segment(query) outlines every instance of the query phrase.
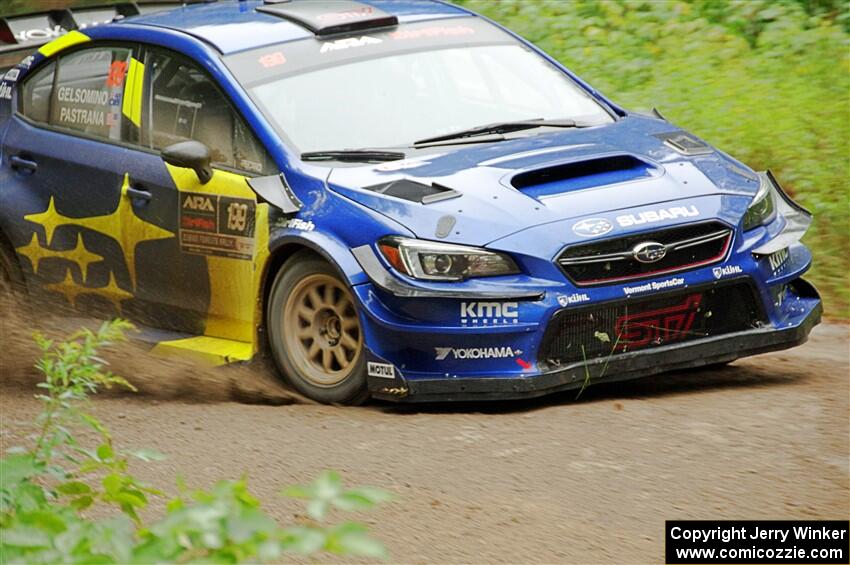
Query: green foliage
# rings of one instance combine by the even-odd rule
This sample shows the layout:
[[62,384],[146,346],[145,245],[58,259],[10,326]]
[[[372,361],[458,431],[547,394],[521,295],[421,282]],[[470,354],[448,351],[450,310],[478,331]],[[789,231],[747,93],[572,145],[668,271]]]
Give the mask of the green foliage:
[[848,216],[848,187],[850,183],[850,48],[848,2],[839,0],[654,1],[616,0],[535,1],[529,0],[460,0],[463,5],[498,21],[541,47],[580,76],[627,108],[643,112],[657,106],[671,122],[691,131],[754,168],[774,170],[785,188],[815,215],[815,221],[805,241],[812,247],[816,259],[810,276],[825,296],[828,315],[847,317],[850,294],[847,275],[850,270]]
[[354,511],[369,508],[378,503],[389,501],[389,494],[381,490],[367,487],[344,490],[341,478],[335,471],[326,471],[318,477],[313,484],[306,486],[295,486],[286,488],[282,494],[293,497],[306,499],[310,501],[307,507],[308,514],[313,520],[322,521],[332,506],[347,511]]
[[[338,473],[324,472],[310,485],[286,488],[285,495],[307,499],[308,524],[282,528],[262,510],[259,500],[249,493],[245,479],[220,482],[208,491],[180,488],[180,494],[167,502],[165,518],[146,525],[138,513],[149,505],[149,497],[163,494],[140,481],[127,471],[131,456],[146,463],[164,458],[153,450],[122,451],[117,448],[107,428],[87,410],[89,396],[102,387],[120,386],[132,389],[131,384],[105,370],[105,362],[97,356],[97,350],[123,339],[124,332],[132,327],[128,322],[118,320],[103,324],[97,332],[84,330],[57,344],[41,336],[35,337],[43,353],[36,366],[45,375],[38,396],[44,406],[34,425],[33,444],[30,449],[14,448],[0,462],[0,563],[160,563],[278,561],[286,552],[306,554],[321,552],[386,559],[384,546],[369,536],[364,526],[349,521],[335,526],[322,526],[331,508],[347,511],[368,509],[391,498],[385,491],[366,487],[346,490]],[[85,512],[96,504],[104,508],[105,519],[89,519]],[[81,428],[95,439],[93,448],[73,434]]]

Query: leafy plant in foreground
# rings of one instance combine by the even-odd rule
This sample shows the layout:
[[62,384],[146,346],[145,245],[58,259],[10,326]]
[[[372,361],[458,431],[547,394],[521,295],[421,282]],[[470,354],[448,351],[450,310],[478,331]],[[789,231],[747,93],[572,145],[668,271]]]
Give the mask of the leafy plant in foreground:
[[[124,452],[116,448],[109,430],[87,410],[89,396],[102,387],[118,386],[134,390],[127,381],[107,371],[97,351],[124,339],[124,332],[133,327],[127,321],[117,320],[103,324],[96,332],[85,329],[58,343],[36,335],[42,355],[36,366],[45,375],[38,387],[43,409],[35,421],[31,448],[12,448],[0,462],[0,563],[166,563],[213,562],[230,563],[278,560],[287,552],[311,554],[323,551],[340,554],[384,558],[387,554],[382,544],[368,535],[364,526],[349,521],[336,526],[321,525],[332,507],[343,511],[367,509],[390,498],[387,492],[372,488],[345,489],[337,472],[325,471],[312,484],[284,489],[284,495],[307,499],[308,523],[284,528],[263,511],[259,500],[249,493],[245,479],[219,482],[209,490],[191,490],[180,484],[180,494],[166,503],[166,515],[158,522],[146,523],[138,513],[149,505],[149,497],[162,496],[162,492],[138,480],[127,470],[131,457],[147,462],[164,457],[150,449]],[[104,518],[94,519],[86,514],[95,506]],[[89,441],[81,441],[75,433],[82,429]]]

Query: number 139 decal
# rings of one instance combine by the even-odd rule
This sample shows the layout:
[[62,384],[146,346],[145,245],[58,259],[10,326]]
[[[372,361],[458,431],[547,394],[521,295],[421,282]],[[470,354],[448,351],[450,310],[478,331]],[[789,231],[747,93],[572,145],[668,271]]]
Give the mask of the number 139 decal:
[[230,230],[240,232],[244,232],[247,226],[248,216],[248,204],[245,204],[236,202],[232,202],[228,205],[227,212],[227,229]]

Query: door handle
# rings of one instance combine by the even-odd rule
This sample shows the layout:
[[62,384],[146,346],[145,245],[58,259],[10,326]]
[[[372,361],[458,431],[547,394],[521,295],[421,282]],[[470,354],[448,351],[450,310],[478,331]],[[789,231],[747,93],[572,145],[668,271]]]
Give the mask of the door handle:
[[152,196],[151,192],[142,189],[130,187],[126,187],[126,193],[129,197],[143,201],[147,202],[151,200]]
[[31,160],[18,156],[12,156],[10,159],[11,168],[18,171],[24,172],[31,173],[35,172],[37,168],[37,164],[35,161]]

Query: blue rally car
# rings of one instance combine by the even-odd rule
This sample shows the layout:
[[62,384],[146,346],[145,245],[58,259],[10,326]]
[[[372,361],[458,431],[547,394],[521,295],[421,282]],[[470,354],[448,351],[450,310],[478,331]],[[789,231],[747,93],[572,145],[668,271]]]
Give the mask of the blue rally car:
[[356,403],[371,397],[400,401],[467,400],[527,397],[606,382],[713,364],[801,344],[822,315],[818,293],[800,277],[810,266],[811,254],[800,242],[812,216],[788,197],[770,172],[756,172],[656,114],[638,115],[618,106],[532,45],[494,23],[448,3],[404,0],[211,1],[178,8],[129,4],[91,11],[62,11],[0,19],[0,57],[32,52],[6,72],[0,87],[0,267],[8,292],[26,292],[37,304],[56,299],[78,311],[135,320],[155,352],[190,356],[225,365],[269,354],[283,377],[303,394],[325,403]]

